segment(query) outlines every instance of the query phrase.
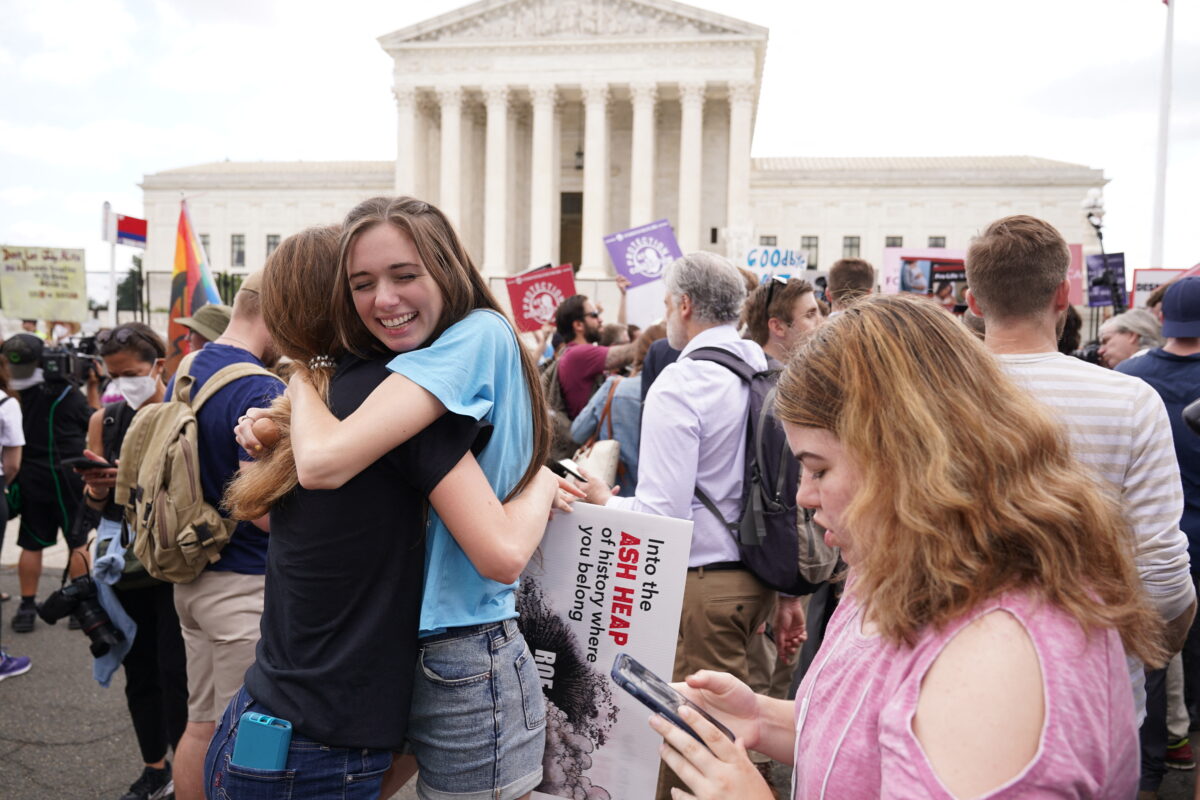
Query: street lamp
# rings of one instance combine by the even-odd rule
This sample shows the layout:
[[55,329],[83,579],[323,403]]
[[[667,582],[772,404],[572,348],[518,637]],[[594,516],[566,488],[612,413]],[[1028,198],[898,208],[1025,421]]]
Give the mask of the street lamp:
[[1105,213],[1103,196],[1101,190],[1093,187],[1089,189],[1085,198],[1082,203],[1082,209],[1088,222],[1093,228],[1096,234],[1101,252],[1103,269],[1101,274],[1091,280],[1090,285],[1097,287],[1108,287],[1114,314],[1123,313],[1125,309],[1124,286],[1117,287],[1114,275],[1109,267],[1102,234],[1103,220]]

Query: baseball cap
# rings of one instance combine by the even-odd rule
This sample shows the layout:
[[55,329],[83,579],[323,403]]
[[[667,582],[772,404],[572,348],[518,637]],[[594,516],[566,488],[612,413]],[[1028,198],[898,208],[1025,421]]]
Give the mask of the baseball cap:
[[248,292],[261,293],[262,274],[262,270],[258,270],[246,276],[240,286],[239,291],[244,291]]
[[210,341],[216,340],[224,332],[230,321],[232,313],[232,308],[226,305],[209,303],[199,308],[192,316],[176,318],[174,321],[201,335]]
[[1165,338],[1189,338],[1200,337],[1200,277],[1193,276],[1178,280],[1169,287],[1164,297],[1161,309],[1163,317],[1162,332]]
[[12,378],[17,379],[30,378],[39,365],[44,347],[44,342],[40,337],[27,333],[18,333],[6,340],[0,348],[0,354],[7,360]]

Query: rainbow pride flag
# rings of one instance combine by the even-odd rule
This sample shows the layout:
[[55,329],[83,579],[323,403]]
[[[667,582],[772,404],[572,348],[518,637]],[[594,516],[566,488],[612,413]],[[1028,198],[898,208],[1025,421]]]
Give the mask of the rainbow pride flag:
[[168,329],[168,351],[166,369],[167,375],[173,375],[178,363],[188,351],[188,329],[174,321],[176,318],[190,316],[203,305],[210,303],[220,303],[220,297],[209,269],[208,260],[191,220],[186,201],[181,199],[181,210],[178,224],[171,289],[170,310]]

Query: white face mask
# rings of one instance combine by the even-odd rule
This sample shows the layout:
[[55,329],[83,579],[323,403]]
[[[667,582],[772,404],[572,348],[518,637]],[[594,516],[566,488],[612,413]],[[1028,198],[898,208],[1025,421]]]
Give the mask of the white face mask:
[[154,395],[157,389],[157,380],[156,376],[123,377],[114,378],[111,383],[113,389],[121,394],[132,408],[137,411],[146,401]]

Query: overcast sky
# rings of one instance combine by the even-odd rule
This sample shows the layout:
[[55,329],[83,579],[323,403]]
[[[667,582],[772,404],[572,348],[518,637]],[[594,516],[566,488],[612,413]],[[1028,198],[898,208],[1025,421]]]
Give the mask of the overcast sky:
[[[101,204],[108,199],[119,213],[142,216],[140,178],[149,172],[217,160],[367,160],[395,158],[395,123],[390,60],[375,41],[381,35],[464,5],[460,0],[326,0],[4,0],[0,39],[0,244],[86,248],[89,270],[107,269],[108,246],[99,241]],[[1102,168],[1108,178],[1106,242],[1112,252],[1124,251],[1129,268],[1149,266],[1159,86],[1167,7],[1157,0],[1010,0],[983,4],[958,0],[821,0],[701,0],[697,6],[770,28],[770,40],[753,146],[754,156],[1034,155]],[[1180,0],[1175,23],[1175,68],[1163,267],[1188,267],[1200,261],[1200,15],[1197,3]],[[128,265],[132,249],[118,247],[118,269]],[[103,296],[105,280],[92,280],[92,295]]]

